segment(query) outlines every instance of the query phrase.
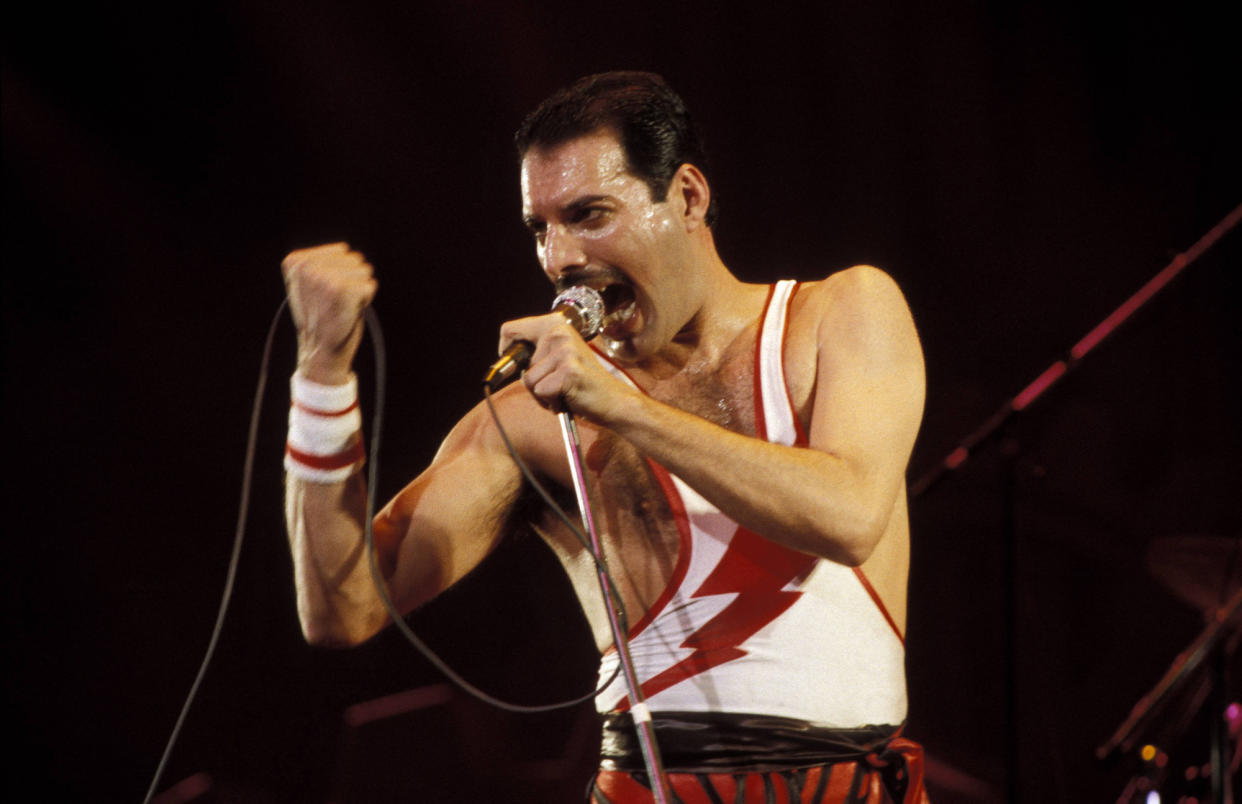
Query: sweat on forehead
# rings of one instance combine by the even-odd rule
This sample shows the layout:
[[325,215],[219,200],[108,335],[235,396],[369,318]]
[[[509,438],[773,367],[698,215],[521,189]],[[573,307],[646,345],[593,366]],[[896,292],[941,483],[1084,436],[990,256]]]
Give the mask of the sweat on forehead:
[[531,149],[522,163],[521,178],[522,213],[528,224],[533,220],[558,217],[571,218],[576,211],[590,207],[598,202],[638,205],[652,203],[646,184],[629,170],[622,152],[614,137],[603,135],[591,135],[559,145]]

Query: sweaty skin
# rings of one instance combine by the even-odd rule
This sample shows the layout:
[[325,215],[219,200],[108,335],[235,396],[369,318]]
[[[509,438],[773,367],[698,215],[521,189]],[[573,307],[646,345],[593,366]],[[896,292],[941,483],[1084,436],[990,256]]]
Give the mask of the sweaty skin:
[[[642,392],[615,378],[559,314],[524,318],[502,326],[500,347],[522,338],[537,345],[526,375],[494,397],[515,446],[536,472],[565,488],[570,482],[554,410],[571,409],[578,418],[603,542],[632,622],[657,599],[676,563],[678,540],[674,524],[643,460],[653,458],[742,526],[789,547],[863,569],[902,631],[905,627],[909,541],[904,474],[921,415],[925,387],[921,351],[906,303],[892,279],[875,267],[857,266],[803,286],[791,306],[785,353],[788,389],[810,447],[785,447],[755,439],[752,379],[755,337],[768,286],[741,283],[722,264],[704,218],[710,197],[707,182],[693,164],[680,166],[663,201],[627,170],[624,154],[611,133],[601,132],[528,153],[522,165],[522,207],[543,271],[556,285],[588,284],[604,292],[609,315],[597,345],[623,366]],[[373,528],[389,590],[401,611],[411,610],[446,589],[477,565],[498,543],[524,483],[481,404],[455,425],[429,466],[377,515]],[[388,618],[373,589],[362,551],[363,484],[358,474],[342,484],[318,484],[287,477],[287,514],[302,624],[308,640],[321,644],[355,645],[382,629]],[[289,254],[283,267],[299,331],[299,370],[310,379],[332,384],[347,378],[361,327],[360,314],[376,292],[371,267],[343,243]],[[610,644],[589,559],[573,537],[546,516],[534,525],[556,552],[577,590],[602,650]]]

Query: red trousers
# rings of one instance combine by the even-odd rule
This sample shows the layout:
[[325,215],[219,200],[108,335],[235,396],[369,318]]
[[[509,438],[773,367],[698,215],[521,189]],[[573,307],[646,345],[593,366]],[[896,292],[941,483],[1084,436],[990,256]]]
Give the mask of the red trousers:
[[[889,744],[885,759],[872,755],[863,760],[833,763],[809,768],[763,772],[726,772],[700,773],[671,771],[666,774],[674,802],[682,804],[926,804],[928,799],[923,783],[922,750],[917,744],[898,738]],[[591,791],[591,804],[650,804],[655,800],[651,789],[632,774],[620,771],[599,771]],[[900,791],[896,799],[890,790]]]

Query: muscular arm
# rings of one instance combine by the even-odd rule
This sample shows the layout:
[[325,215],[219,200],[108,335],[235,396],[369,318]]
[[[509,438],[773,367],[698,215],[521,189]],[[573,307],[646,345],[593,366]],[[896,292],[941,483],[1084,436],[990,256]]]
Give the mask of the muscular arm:
[[[373,527],[377,561],[396,609],[405,614],[442,592],[474,568],[499,543],[508,511],[519,493],[520,474],[500,444],[486,412],[477,408],[461,421],[444,442],[432,464],[375,516]],[[294,565],[299,617],[309,643],[340,646],[359,645],[389,623],[389,616],[376,591],[365,552],[363,525],[366,495],[361,473],[343,483],[327,484],[308,482],[290,474],[286,476],[286,520]]]
[[807,289],[810,294],[795,326],[814,328],[815,384],[808,449],[780,446],[730,431],[614,382],[602,390],[583,382],[580,396],[567,395],[569,402],[655,459],[743,526],[792,547],[850,565],[864,562],[885,533],[904,484],[904,474],[921,416],[924,393],[924,375],[921,352],[909,311],[895,283],[878,269],[859,267],[836,275]]
[[[506,515],[516,497],[521,480],[485,410],[480,406],[467,415],[447,437],[431,464],[376,516],[373,529],[378,562],[394,604],[404,614],[444,590],[481,561],[499,540]],[[376,591],[364,547],[366,492],[361,473],[335,483],[312,482],[290,473],[286,475],[286,521],[294,567],[299,617],[308,642],[329,645],[355,645],[369,638],[387,624],[389,617]],[[347,379],[361,333],[361,313],[376,291],[369,264],[342,243],[291,253],[283,265],[299,339],[299,373],[311,381],[337,386]],[[512,392],[497,401],[502,413],[522,438],[522,407],[536,408],[530,398]]]
[[853,566],[864,562],[885,531],[899,493],[921,415],[924,392],[924,375],[921,354],[910,316],[898,290],[888,277],[873,269],[853,269],[813,288],[808,312],[818,318],[816,388],[807,449],[785,447],[734,433],[641,395],[629,395],[610,426],[686,482],[745,527],[797,548]]

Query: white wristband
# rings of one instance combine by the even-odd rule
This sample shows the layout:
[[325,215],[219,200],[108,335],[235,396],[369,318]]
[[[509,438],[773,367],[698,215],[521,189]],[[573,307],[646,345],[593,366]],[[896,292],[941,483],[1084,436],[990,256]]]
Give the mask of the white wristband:
[[316,411],[328,413],[346,410],[356,405],[358,398],[356,375],[351,374],[344,385],[326,385],[305,378],[298,371],[291,376],[291,398],[293,402]]
[[329,386],[311,381],[295,373],[291,381],[291,400],[288,437],[284,465],[290,474],[311,482],[326,483],[340,482],[353,474],[361,467],[364,457],[361,435],[361,414],[358,406],[356,378],[351,375],[349,382],[340,386]]

